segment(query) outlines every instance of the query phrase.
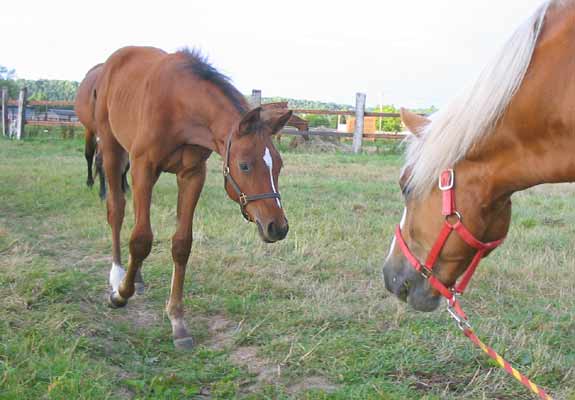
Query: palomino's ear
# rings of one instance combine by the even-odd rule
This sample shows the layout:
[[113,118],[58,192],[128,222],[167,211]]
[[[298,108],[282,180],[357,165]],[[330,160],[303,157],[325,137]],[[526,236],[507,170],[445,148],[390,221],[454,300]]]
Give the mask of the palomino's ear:
[[262,108],[258,107],[251,110],[246,114],[243,117],[239,124],[238,132],[239,136],[247,135],[248,134],[257,132],[259,130],[261,123],[260,118],[261,120],[260,112],[261,114]]
[[272,135],[278,132],[284,127],[291,117],[294,111],[290,110],[289,110],[278,118],[271,121],[271,129],[272,127],[271,133]]
[[424,128],[432,121],[427,118],[412,112],[404,108],[400,108],[400,115],[402,122],[409,131],[416,136],[419,137]]

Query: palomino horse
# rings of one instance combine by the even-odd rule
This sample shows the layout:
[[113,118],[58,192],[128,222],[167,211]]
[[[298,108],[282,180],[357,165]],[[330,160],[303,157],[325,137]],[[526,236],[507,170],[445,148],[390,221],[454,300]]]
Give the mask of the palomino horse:
[[[178,187],[177,228],[172,240],[173,274],[167,312],[172,324],[174,344],[179,348],[189,348],[193,343],[185,324],[182,300],[185,271],[192,244],[192,222],[194,213],[205,179],[207,158],[215,151],[223,157],[225,190],[230,198],[239,203],[244,218],[256,223],[263,242],[273,242],[283,239],[288,231],[288,223],[281,205],[278,189],[278,178],[282,165],[281,158],[270,137],[279,131],[290,118],[291,111],[271,115],[260,107],[250,110],[244,96],[220,73],[203,59],[197,52],[184,50],[171,54],[151,47],[126,47],[115,52],[104,65],[97,92],[96,116],[109,192],[107,199],[108,221],[112,229],[113,264],[110,272],[111,302],[116,307],[124,306],[135,291],[135,280],[144,260],[150,252],[153,238],[150,222],[150,209],[152,189],[162,171],[176,174]],[[120,232],[124,215],[125,200],[121,188],[121,174],[130,156],[135,222],[129,244],[130,257],[127,272],[121,267]]]
[[[75,112],[85,129],[85,156],[87,164],[87,179],[86,183],[89,187],[93,186],[95,175],[99,175],[100,188],[99,193],[100,198],[104,199],[106,195],[106,190],[105,175],[103,169],[102,154],[98,151],[97,136],[97,132],[95,120],[95,95],[99,76],[103,68],[103,64],[98,64],[90,69],[81,83],[78,88],[75,100]],[[128,168],[123,173],[122,186],[125,193],[129,188],[126,176]],[[93,164],[96,169],[96,174],[93,174],[92,169]]]
[[475,335],[458,300],[458,295],[463,293],[480,261],[502,242],[509,229],[511,217],[511,194],[539,184],[575,181],[575,163],[572,156],[575,143],[575,80],[571,79],[575,65],[575,0],[551,0],[545,2],[514,34],[499,54],[472,86],[430,120],[402,109],[402,121],[414,135],[409,139],[406,162],[399,182],[405,199],[405,209],[383,268],[386,288],[417,310],[430,311],[436,309],[442,297],[447,299],[449,312],[465,335],[516,379],[542,399],[551,399],[544,391],[516,370]]

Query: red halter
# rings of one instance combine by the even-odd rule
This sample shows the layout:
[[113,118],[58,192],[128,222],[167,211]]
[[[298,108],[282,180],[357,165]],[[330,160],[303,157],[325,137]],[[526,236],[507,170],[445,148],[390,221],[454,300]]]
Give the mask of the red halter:
[[[453,169],[447,169],[441,173],[439,180],[439,188],[442,192],[443,197],[442,214],[446,219],[438,237],[428,255],[424,264],[421,264],[417,258],[413,255],[406,243],[402,235],[400,226],[396,226],[395,236],[403,253],[411,265],[437,290],[447,299],[450,306],[454,308],[457,314],[464,319],[467,319],[456,299],[456,295],[462,294],[467,286],[479,263],[484,256],[486,252],[495,248],[501,244],[505,238],[490,242],[484,243],[475,238],[473,234],[462,224],[462,218],[460,213],[456,210],[455,203],[455,174]],[[448,288],[433,275],[432,270],[448,238],[452,231],[455,231],[466,243],[477,251],[466,271],[460,281],[452,288]],[[455,216],[458,220],[453,224],[448,221],[448,216]]]
[[[543,390],[518,371],[490,347],[484,344],[475,334],[457,298],[466,288],[481,259],[485,256],[486,252],[495,248],[502,243],[505,238],[485,243],[478,240],[472,234],[461,222],[462,218],[455,206],[455,192],[454,188],[455,178],[453,169],[449,169],[442,172],[439,179],[439,188],[442,192],[443,197],[442,214],[445,218],[445,223],[423,266],[409,249],[401,233],[401,227],[397,226],[395,236],[403,253],[411,265],[437,290],[447,299],[449,312],[465,335],[507,372],[543,400],[553,399]],[[432,272],[433,267],[452,231],[456,231],[466,243],[477,251],[461,280],[452,288],[448,288],[435,277]],[[452,224],[446,219],[450,216],[455,216],[458,220]]]

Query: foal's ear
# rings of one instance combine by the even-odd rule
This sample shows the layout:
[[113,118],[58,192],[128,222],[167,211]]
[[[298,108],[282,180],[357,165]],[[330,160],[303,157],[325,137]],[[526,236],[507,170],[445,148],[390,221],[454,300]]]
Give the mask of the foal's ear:
[[272,135],[279,132],[286,124],[292,116],[293,112],[292,110],[289,110],[278,118],[271,121],[271,133]]
[[402,122],[409,131],[416,136],[419,137],[424,128],[432,121],[427,118],[412,112],[404,108],[400,108],[400,115]]
[[261,123],[261,117],[260,112],[261,114],[262,108],[258,107],[251,110],[246,114],[243,117],[239,124],[238,132],[239,136],[247,135],[248,134],[257,132],[259,130]]

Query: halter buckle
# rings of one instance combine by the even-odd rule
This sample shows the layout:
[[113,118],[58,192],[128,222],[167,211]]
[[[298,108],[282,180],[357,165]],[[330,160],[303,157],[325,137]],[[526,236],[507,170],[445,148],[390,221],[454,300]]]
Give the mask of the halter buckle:
[[224,166],[223,170],[223,174],[225,178],[226,177],[229,176],[230,172],[230,170],[229,166]]
[[432,275],[432,271],[427,266],[422,264],[420,267],[419,273],[426,279],[429,279]]
[[[452,169],[447,169],[442,172],[442,173],[439,178],[439,180],[438,185],[440,190],[443,191],[451,190],[454,186],[455,179],[454,178],[454,170]],[[444,177],[448,177],[448,181],[444,183],[444,181],[443,183]]]
[[239,201],[241,205],[245,207],[248,203],[248,199],[246,194],[242,192],[242,193],[239,194]]

